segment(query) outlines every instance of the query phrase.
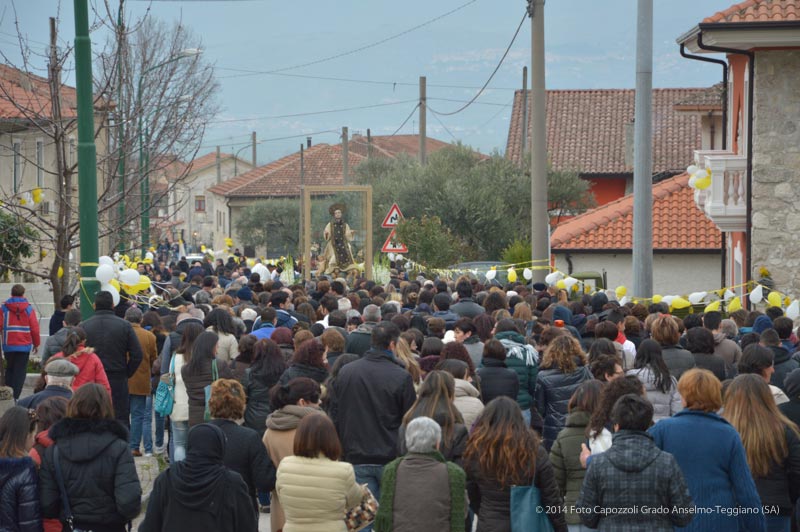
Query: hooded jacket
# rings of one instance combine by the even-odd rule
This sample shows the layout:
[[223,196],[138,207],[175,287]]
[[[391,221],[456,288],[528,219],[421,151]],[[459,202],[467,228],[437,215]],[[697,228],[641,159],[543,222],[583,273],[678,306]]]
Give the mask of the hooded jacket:
[[245,372],[244,387],[247,399],[247,403],[244,416],[244,425],[257,431],[260,436],[263,436],[266,426],[266,420],[271,411],[269,392],[272,387],[278,382],[279,376],[269,379],[265,379],[253,374],[252,368],[248,368]]
[[455,379],[455,383],[454,404],[461,414],[467,429],[471,428],[477,418],[483,410],[484,405],[480,398],[480,393],[472,384],[465,380],[461,379]]
[[63,352],[56,353],[53,358],[65,358],[74,364],[79,368],[79,373],[73,378],[72,389],[74,391],[84,384],[89,383],[95,383],[99,384],[105,388],[107,392],[111,395],[111,388],[103,365],[93,349],[84,347],[69,356],[64,357]]
[[[587,471],[576,506],[584,512],[580,514],[584,526],[604,531],[642,530],[668,532],[691,523],[693,505],[683,473],[672,455],[658,449],[649,435],[645,432],[622,430],[615,434],[614,443],[608,451],[594,457]],[[613,512],[609,510],[630,508],[667,509],[663,512]]]
[[34,461],[29,457],[22,458],[0,458],[0,530],[7,532],[40,532],[42,528],[40,509],[38,481]]
[[526,410],[532,406],[537,380],[539,361],[539,354],[533,346],[526,344],[523,336],[513,331],[506,331],[495,334],[495,339],[499,340],[506,349],[507,357],[505,362],[506,366],[517,374],[520,386],[516,400],[522,410]]
[[128,444],[128,431],[117,420],[92,420],[65,418],[50,428],[49,435],[56,444],[46,449],[40,473],[42,514],[46,517],[59,517],[63,509],[53,461],[53,450],[56,445],[59,450],[59,459],[66,489],[70,496],[70,505],[77,528],[84,528],[99,532],[123,530],[125,524],[139,514],[141,503],[141,489],[134,463]]
[[579,495],[586,471],[582,466],[580,462],[581,444],[586,442],[585,430],[590,420],[590,413],[579,410],[574,410],[567,415],[565,427],[558,435],[550,451],[550,460],[554,469],[556,482],[564,499],[564,504],[567,509],[566,518],[567,524],[572,525],[580,524],[580,517],[574,510],[575,502]]
[[362,356],[370,349],[371,345],[372,331],[377,324],[376,322],[365,322],[357,327],[353,332],[349,334],[347,338],[344,352],[356,354]]
[[500,396],[506,396],[517,401],[520,389],[520,381],[515,371],[508,368],[504,362],[499,360],[488,358],[482,360],[482,366],[476,371],[480,378],[482,399],[484,404],[488,404],[493,399]]
[[774,356],[774,372],[770,379],[770,384],[778,387],[785,391],[786,389],[784,383],[786,376],[794,370],[800,367],[800,363],[792,358],[790,352],[782,346],[768,346]]
[[742,351],[739,345],[735,342],[727,338],[724,332],[718,332],[713,334],[715,345],[713,354],[721,356],[727,365],[732,367],[736,367],[742,355]]
[[40,343],[40,329],[36,313],[26,299],[22,297],[10,297],[0,308],[2,315],[0,322],[0,333],[2,333],[2,351],[6,353],[19,352],[25,353],[31,351],[32,347],[38,347]]

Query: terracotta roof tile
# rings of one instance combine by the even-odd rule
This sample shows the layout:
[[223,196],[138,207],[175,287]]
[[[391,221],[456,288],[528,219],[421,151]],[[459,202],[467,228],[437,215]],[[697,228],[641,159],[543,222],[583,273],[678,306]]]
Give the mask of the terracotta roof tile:
[[[209,189],[210,192],[230,197],[255,197],[296,196],[300,194],[300,160],[299,151],[288,156],[252,170]],[[341,185],[343,181],[342,171],[343,165],[341,145],[316,144],[304,152],[304,185]],[[348,166],[352,171],[365,157],[353,152],[349,153]]]
[[[678,176],[665,180],[653,186],[653,250],[719,250],[722,233],[695,205],[693,191],[688,185],[689,175],[684,173]],[[551,246],[554,252],[584,250],[631,250],[633,243],[633,194],[619,199],[575,217],[558,225],[551,238]]]
[[800,19],[800,0],[746,0],[704,19],[702,23],[727,23],[760,22],[795,21]]
[[[547,90],[547,132],[549,159],[555,169],[576,169],[585,174],[607,174],[632,173],[632,165],[626,165],[626,129],[633,119],[635,93],[633,89],[607,89],[603,90]],[[700,116],[677,112],[674,108],[675,104],[696,95],[705,93],[708,89],[653,89],[653,173],[680,171],[691,158],[694,149],[701,144],[701,127]],[[522,91],[516,90],[505,156],[515,162],[520,163],[521,151]]]
[[[186,164],[188,168],[188,172],[197,172],[216,164],[216,151],[204,155],[196,158]],[[222,161],[233,158],[233,154],[224,153],[220,153],[220,160]]]
[[[51,111],[49,86],[46,78],[27,73],[6,64],[0,64],[0,119],[20,119],[24,120],[30,117],[51,117]],[[62,117],[67,118],[74,118],[76,114],[77,95],[74,87],[63,85],[61,90],[62,102]],[[20,105],[26,110],[27,114],[19,110]]]
[[[402,153],[415,158],[419,156],[419,135],[399,135],[389,136],[371,136],[373,155],[393,158]],[[354,135],[350,140],[349,148],[351,153],[357,153],[365,157],[368,155],[368,144],[366,136],[358,135]],[[430,154],[443,148],[450,144],[427,136],[426,141],[427,154]]]
[[677,110],[722,110],[724,84],[720,82],[711,87],[695,93],[682,100],[675,103],[674,108]]

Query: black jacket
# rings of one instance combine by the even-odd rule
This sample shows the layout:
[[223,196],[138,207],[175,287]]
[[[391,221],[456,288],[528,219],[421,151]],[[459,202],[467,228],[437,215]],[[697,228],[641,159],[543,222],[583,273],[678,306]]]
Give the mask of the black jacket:
[[279,376],[272,379],[265,380],[259,377],[254,377],[251,367],[245,371],[245,382],[244,386],[247,399],[247,403],[244,416],[244,425],[254,430],[262,437],[266,429],[266,420],[271,411],[271,407],[269,395],[270,390],[278,381]]
[[0,530],[4,531],[25,532],[40,532],[42,528],[40,509],[39,484],[35,465],[32,459],[28,457],[22,458],[6,458],[0,459]]
[[67,313],[59,309],[56,309],[51,317],[49,324],[49,336],[54,336],[63,326],[63,322],[66,314]]
[[355,465],[362,464],[384,465],[397,457],[398,441],[398,431],[404,415],[414,403],[416,396],[411,375],[397,363],[389,352],[371,349],[360,359],[344,366],[333,383],[332,390],[330,413],[344,447],[343,460]]
[[535,398],[535,407],[544,420],[542,436],[545,448],[549,450],[559,433],[564,427],[567,414],[569,401],[577,387],[582,383],[593,378],[587,366],[578,366],[576,370],[566,374],[557,368],[540,370],[537,376],[537,382]]
[[460,317],[465,317],[474,318],[484,313],[486,309],[474,302],[474,300],[470,298],[462,298],[456,303],[450,306],[450,310]]
[[137,337],[130,323],[124,319],[116,317],[113,311],[107,310],[95,311],[93,316],[81,324],[87,335],[87,346],[94,348],[103,365],[108,376],[124,376],[130,378],[135,373],[143,358],[143,354]]
[[[189,407],[189,428],[204,422],[205,405],[205,387],[211,384],[213,380],[211,362],[207,362],[198,373],[192,374],[188,371],[188,365],[181,366],[181,370],[188,397]],[[232,378],[232,374],[225,362],[221,360],[216,360],[217,368],[218,378]]]
[[35,410],[44,400],[53,397],[62,397],[68,400],[72,397],[72,389],[56,385],[47,385],[42,391],[26,397],[18,401],[17,405],[26,408]]
[[312,366],[304,364],[294,364],[286,369],[280,378],[279,383],[283,385],[286,384],[295,378],[304,377],[310,378],[320,384],[324,383],[329,374],[327,369]]
[[47,448],[40,471],[42,513],[44,517],[57,518],[61,515],[62,505],[53,462],[53,451],[56,445],[59,449],[59,459],[76,526],[99,532],[122,531],[125,524],[139,514],[142,493],[133,458],[128,445],[128,431],[116,420],[88,420],[64,418],[50,429],[49,434],[56,444]]
[[239,473],[247,485],[252,500],[254,511],[258,513],[258,503],[256,497],[256,490],[267,492],[274,490],[276,477],[276,470],[258,433],[250,428],[240,426],[232,420],[215,419],[210,422],[218,427],[226,434],[227,442],[224,463],[230,470]]
[[483,367],[477,370],[477,373],[480,378],[482,399],[485,405],[493,399],[500,396],[506,396],[516,401],[520,386],[519,379],[514,371],[506,367],[504,362],[498,360],[487,358],[483,358]]
[[[586,473],[576,507],[584,513],[579,514],[585,526],[603,531],[615,531],[642,530],[666,532],[688,525],[694,515],[688,511],[694,507],[687,484],[678,463],[672,455],[657,448],[651,436],[644,432],[623,430],[614,435],[612,447],[608,451],[594,456]],[[648,508],[650,512],[624,513],[624,508]],[[603,514],[602,510],[608,511],[614,509],[621,511]],[[657,513],[653,509],[666,509]],[[674,507],[681,511],[671,511]]]
[[780,515],[790,516],[795,503],[800,495],[800,439],[788,426],[785,430],[788,449],[788,455],[781,464],[773,464],[768,474],[763,477],[753,477],[761,502],[765,507],[776,506],[780,507]]
[[349,334],[346,340],[345,352],[355,354],[362,356],[371,348],[372,330],[377,324],[373,322],[366,322]]
[[702,353],[693,353],[694,360],[697,368],[705,369],[710,371],[721,381],[734,377],[735,373],[732,367],[728,367],[724,359],[720,356],[712,353],[708,354]]
[[[471,460],[465,464],[465,470],[467,474],[467,489],[470,507],[478,516],[477,532],[510,532],[511,528],[510,519],[510,501],[511,495],[510,486],[502,487],[497,480],[484,477],[481,473],[477,462]],[[547,452],[543,447],[539,446],[536,453],[535,471],[533,477],[528,476],[525,482],[528,486],[532,482],[541,491],[541,504],[546,507],[560,507],[563,502]],[[557,532],[565,532],[567,528],[564,512],[547,513],[551,523]],[[520,463],[521,467],[528,466]]]
[[800,427],[800,397],[790,397],[789,403],[788,401],[777,406],[781,412],[793,422]]
[[784,383],[785,377],[795,369],[797,369],[800,365],[797,361],[792,359],[791,355],[787,349],[781,346],[770,346],[769,349],[773,352],[774,358],[774,371],[769,383],[780,388],[785,392]]
[[672,376],[679,380],[684,372],[696,366],[694,356],[688,351],[677,345],[668,346],[662,345],[662,353],[663,359],[667,366]]

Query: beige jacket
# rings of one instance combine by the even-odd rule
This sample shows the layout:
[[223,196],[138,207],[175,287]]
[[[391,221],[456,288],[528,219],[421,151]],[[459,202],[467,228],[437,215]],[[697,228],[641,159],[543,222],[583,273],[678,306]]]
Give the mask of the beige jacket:
[[477,389],[470,383],[462,379],[455,379],[455,391],[454,404],[463,417],[465,426],[469,430],[482,411],[484,406],[479,397],[480,395]]
[[238,343],[234,335],[220,332],[214,331],[213,327],[207,327],[207,331],[215,332],[219,338],[216,357],[221,360],[227,363],[234,359],[238,356]]
[[354,469],[350,463],[333,461],[325,457],[313,458],[294,456],[287,456],[281,461],[277,471],[276,490],[281,501],[286,518],[283,532],[347,532],[343,517],[346,511],[358,504],[362,498],[362,489],[355,481]]

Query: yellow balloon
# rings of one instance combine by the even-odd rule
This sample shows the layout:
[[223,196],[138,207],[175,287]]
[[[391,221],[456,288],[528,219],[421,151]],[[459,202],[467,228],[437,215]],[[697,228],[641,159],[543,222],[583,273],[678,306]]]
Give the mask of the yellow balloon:
[[618,286],[615,290],[615,292],[617,299],[621,299],[623,297],[627,294],[627,288],[624,286]]
[[150,278],[144,275],[140,275],[139,282],[135,286],[138,290],[136,291],[145,291],[149,289],[151,285],[151,281]]
[[662,295],[654,295],[652,298],[652,302],[658,304],[656,303],[660,303],[662,301],[663,297]]
[[571,288],[571,291],[575,293],[577,293],[579,290],[579,286],[578,284],[574,284]]
[[735,298],[731,299],[727,306],[727,312],[730,313],[736,312],[738,310],[742,309],[742,305],[741,300],[739,297],[733,297]]
[[783,299],[783,296],[779,292],[773,291],[768,294],[767,300],[770,307],[780,307]]
[[711,178],[712,177],[708,176],[700,179],[697,179],[695,183],[695,188],[699,190],[704,190],[710,187],[711,183]]
[[62,278],[64,274],[63,266],[62,268],[60,265],[57,271],[57,276],[58,278]]
[[137,285],[132,285],[124,284],[123,282],[122,286],[123,290],[128,294],[133,295],[137,293],[138,293],[138,289]]
[[566,289],[566,285],[563,279],[558,281],[557,280],[556,287],[559,289]]
[[508,282],[513,283],[517,281],[517,274],[515,270],[511,269],[508,273]]
[[119,291],[120,289],[120,284],[118,280],[116,279],[111,279],[109,282],[109,284]]
[[709,303],[704,309],[704,313],[706,313],[714,311],[719,311],[720,307],[720,300],[719,300]]
[[686,299],[682,297],[676,297],[672,302],[672,308],[676,309],[680,309],[687,308],[691,306],[691,303]]
[[206,249],[206,246],[205,245],[201,245],[201,249],[200,247],[201,252],[205,253]]

